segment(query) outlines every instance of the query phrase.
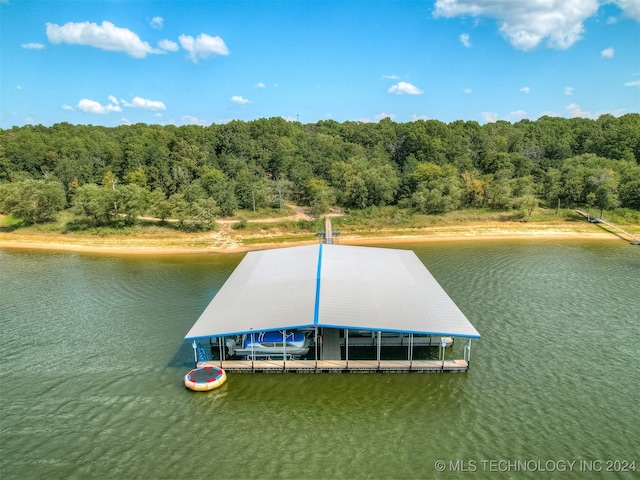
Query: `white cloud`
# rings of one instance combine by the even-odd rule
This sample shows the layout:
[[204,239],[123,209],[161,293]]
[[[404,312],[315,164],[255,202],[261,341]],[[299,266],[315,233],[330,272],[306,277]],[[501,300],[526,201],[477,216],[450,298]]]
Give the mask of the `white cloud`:
[[629,87],[640,87],[640,80],[636,80],[638,81],[633,81],[625,83],[624,86]]
[[166,110],[166,105],[162,101],[152,100],[147,99],[136,96],[130,103],[123,101],[124,106],[132,108],[143,109],[155,111],[162,110]]
[[470,88],[465,88],[463,92],[466,94],[470,94],[472,93],[472,89]]
[[522,120],[522,119],[527,117],[527,112],[523,110],[517,110],[512,112],[511,112],[509,116],[509,119],[513,121],[517,121]]
[[395,80],[399,79],[399,76],[394,74],[390,74],[392,75],[383,75],[382,78],[384,79],[388,79]]
[[249,100],[241,96],[240,96],[234,95],[236,96],[232,96],[230,100],[234,103],[241,105],[245,105],[249,103]]
[[614,48],[610,47],[607,48],[601,51],[601,57],[604,58],[611,58],[613,57],[615,52]]
[[393,114],[388,114],[384,112],[380,112],[382,113],[375,115],[375,119],[379,121],[383,119],[388,118],[392,120],[394,120],[396,116]]
[[[459,16],[488,17],[496,19],[500,22],[499,32],[507,38],[514,47],[524,50],[528,50],[537,46],[543,39],[547,39],[548,45],[555,48],[566,49],[581,38],[584,29],[583,21],[597,13],[600,5],[598,0],[529,0],[525,1],[515,0],[436,0],[434,16],[450,18]],[[631,3],[638,0],[616,0]]]
[[124,125],[131,125],[133,124],[128,118],[124,117],[119,121]]
[[264,83],[260,82],[255,85],[256,88],[266,88],[266,85]]
[[613,0],[623,11],[626,15],[640,22],[640,2],[637,0]]
[[179,37],[179,41],[182,47],[189,52],[189,57],[195,64],[199,59],[203,59],[217,55],[228,55],[229,51],[223,40],[218,36],[213,37],[209,35],[202,33],[195,40],[192,36],[182,35]]
[[112,104],[118,105],[119,103],[118,99],[115,96],[111,95],[107,97]]
[[583,110],[579,105],[575,103],[571,103],[565,107],[566,109],[569,113],[572,118],[580,117],[587,118],[593,118],[593,116],[591,112]]
[[564,95],[570,96],[573,95],[574,88],[567,86],[569,87],[565,87],[564,91]]
[[399,82],[398,84],[394,85],[388,89],[388,93],[400,95],[404,94],[417,95],[424,93],[420,89],[413,85],[409,83],[405,82]]
[[87,99],[81,99],[78,104],[77,108],[84,112],[88,113],[103,114],[107,114],[113,112],[118,112],[123,111],[119,105],[112,103],[106,104],[108,105],[103,105],[96,101]]
[[491,123],[496,122],[498,118],[498,114],[494,112],[482,112],[482,116],[486,122]]
[[164,40],[160,40],[157,44],[159,48],[165,51],[169,51],[174,52],[179,50],[179,47],[177,43],[170,40],[165,39]]
[[21,44],[21,47],[25,49],[38,50],[40,50],[46,48],[44,44],[32,42],[30,43]]
[[412,117],[412,121],[416,121],[423,120],[425,121],[430,119],[429,118],[427,115],[419,115],[413,114]]
[[46,23],[46,33],[49,41],[54,44],[64,43],[90,46],[109,51],[123,52],[135,58],[143,58],[148,54],[156,54],[164,52],[153,48],[146,42],[142,41],[137,34],[125,28],[116,27],[112,22],[103,21],[101,25],[94,23],[86,22],[78,23],[70,22],[62,26],[50,23]]
[[460,43],[461,42],[465,47],[470,48],[472,45],[470,41],[470,37],[469,34],[465,33],[464,33],[459,36]]
[[526,86],[522,88],[521,87],[519,91],[525,94],[529,94],[531,90],[530,87]]
[[206,125],[206,121],[202,119],[196,118],[198,117],[187,115],[185,115],[181,117],[182,124]]
[[74,111],[74,108],[71,106],[66,104],[62,104],[61,107],[63,110],[70,111]]
[[152,18],[150,22],[151,27],[155,29],[162,29],[163,27],[163,18],[158,16],[156,16]]

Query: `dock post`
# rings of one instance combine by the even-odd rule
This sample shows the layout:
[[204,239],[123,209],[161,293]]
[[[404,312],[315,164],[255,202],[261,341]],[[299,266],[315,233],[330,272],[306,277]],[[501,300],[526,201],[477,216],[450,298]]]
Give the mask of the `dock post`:
[[252,330],[251,335],[251,346],[252,344],[251,353],[251,368],[253,373],[255,373],[254,360],[255,362],[255,354],[254,347],[255,349],[254,340],[254,334]]
[[195,340],[193,340],[192,344],[194,355],[194,368],[197,368],[198,361],[197,350],[197,344]]
[[413,333],[410,333],[409,340],[409,371],[413,370],[412,369],[413,355]]
[[346,362],[345,367],[348,371],[349,365],[349,331],[350,330],[346,329],[344,330],[345,334],[345,360]]
[[470,364],[471,343],[472,338],[468,338],[465,345],[464,350],[464,358],[467,362],[468,367]]
[[286,371],[286,329],[282,331],[283,337],[283,371],[287,372]]

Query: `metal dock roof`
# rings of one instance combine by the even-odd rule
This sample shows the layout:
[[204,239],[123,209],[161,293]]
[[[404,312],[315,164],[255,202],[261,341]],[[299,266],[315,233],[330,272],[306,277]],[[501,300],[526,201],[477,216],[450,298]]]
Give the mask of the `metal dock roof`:
[[323,244],[249,252],[239,264],[187,334],[185,340],[263,331],[311,327],[342,328],[479,338],[478,332],[412,251],[395,249]]

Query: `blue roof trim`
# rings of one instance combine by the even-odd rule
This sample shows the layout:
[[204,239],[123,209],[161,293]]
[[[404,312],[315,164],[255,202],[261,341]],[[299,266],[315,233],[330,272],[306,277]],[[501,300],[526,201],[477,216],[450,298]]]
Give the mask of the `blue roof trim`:
[[185,341],[197,340],[214,338],[223,337],[229,337],[239,335],[255,333],[283,331],[284,330],[290,331],[302,329],[311,329],[316,326],[312,324],[304,324],[300,325],[286,326],[261,330],[241,330],[230,332],[225,333],[220,335],[203,335],[199,336],[185,337]]
[[321,277],[322,261],[323,244],[321,242],[319,245],[318,264],[317,268],[316,291],[315,297],[314,316],[314,325],[317,325],[319,320],[320,296]]
[[426,335],[480,339],[481,335],[464,335],[433,331],[398,330],[386,329],[375,329],[363,327],[344,325],[326,324],[313,323],[315,324],[308,324],[294,325],[262,330],[258,331],[254,330],[242,330],[231,332],[216,336],[203,336],[185,337],[185,340],[196,340],[239,335],[272,331],[293,330],[318,327],[336,329],[344,329],[376,332],[405,334]]

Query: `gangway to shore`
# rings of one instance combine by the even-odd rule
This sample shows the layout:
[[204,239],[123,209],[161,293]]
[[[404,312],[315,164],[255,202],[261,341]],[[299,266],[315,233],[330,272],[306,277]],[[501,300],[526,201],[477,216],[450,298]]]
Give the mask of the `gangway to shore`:
[[599,225],[604,225],[603,229],[604,228],[610,231],[624,240],[630,241],[633,245],[640,245],[640,236],[632,234],[615,224],[602,218],[597,218],[590,215],[591,214],[580,209],[574,209],[574,211],[587,219],[591,223]]

